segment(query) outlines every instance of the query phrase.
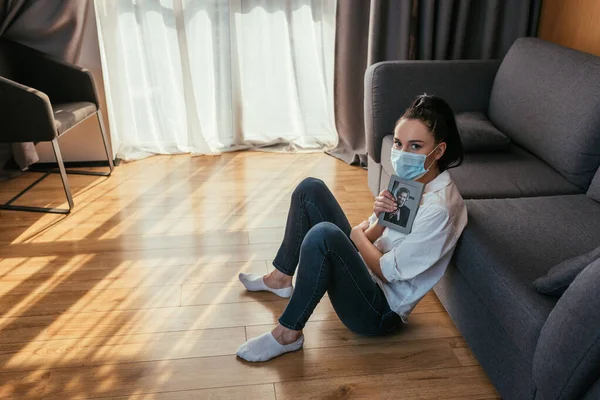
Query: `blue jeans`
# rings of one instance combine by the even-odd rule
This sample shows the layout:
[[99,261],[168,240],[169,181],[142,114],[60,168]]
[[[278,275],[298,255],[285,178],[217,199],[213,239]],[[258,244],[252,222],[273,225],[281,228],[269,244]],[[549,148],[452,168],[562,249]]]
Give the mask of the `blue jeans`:
[[400,316],[391,310],[381,289],[372,277],[350,238],[351,226],[334,196],[322,181],[314,178],[307,178],[299,184],[293,193],[284,238],[273,264],[276,269],[292,277],[298,267],[295,291],[278,322],[283,326],[293,330],[302,330],[323,295],[327,292],[334,309],[343,324],[353,332],[364,335],[382,335],[392,331],[401,324]]

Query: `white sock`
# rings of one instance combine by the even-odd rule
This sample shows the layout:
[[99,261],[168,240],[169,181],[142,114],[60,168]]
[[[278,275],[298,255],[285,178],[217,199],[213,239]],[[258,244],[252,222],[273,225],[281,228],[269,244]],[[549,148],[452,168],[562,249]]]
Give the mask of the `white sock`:
[[280,289],[276,289],[270,288],[264,283],[263,276],[251,274],[239,273],[239,279],[248,291],[269,291],[283,298],[287,298],[291,297],[293,290],[293,286],[288,286],[290,287]]
[[263,362],[279,356],[288,352],[296,351],[303,348],[304,336],[302,336],[292,344],[286,345],[279,344],[270,331],[260,336],[251,339],[239,347],[236,353],[239,357],[250,362]]

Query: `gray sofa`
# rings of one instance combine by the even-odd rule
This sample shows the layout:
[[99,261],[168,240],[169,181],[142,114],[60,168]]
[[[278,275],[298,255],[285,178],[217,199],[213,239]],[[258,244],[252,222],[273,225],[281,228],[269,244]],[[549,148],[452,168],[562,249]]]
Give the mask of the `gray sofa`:
[[469,112],[480,112],[489,119],[482,122],[506,135],[507,140],[497,146],[479,146],[465,134],[464,141],[468,150],[464,164],[449,171],[467,203],[469,222],[457,246],[453,262],[435,291],[486,372],[502,396],[507,399],[600,399],[600,267],[580,274],[559,299],[536,292],[532,283],[559,262],[600,247],[600,62],[600,58],[533,38],[524,38],[516,41],[502,61],[404,61],[379,63],[369,68],[365,77],[365,113],[369,163],[369,186],[374,195],[386,188],[392,169],[389,159],[394,124],[416,95],[426,92],[446,99],[456,112],[461,136],[469,129]]

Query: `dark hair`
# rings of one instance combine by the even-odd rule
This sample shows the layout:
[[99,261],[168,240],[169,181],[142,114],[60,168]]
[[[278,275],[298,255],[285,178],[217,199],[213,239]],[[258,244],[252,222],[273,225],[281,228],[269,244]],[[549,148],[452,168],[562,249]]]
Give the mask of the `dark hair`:
[[410,193],[410,190],[405,187],[401,187],[401,188],[397,190],[396,195],[397,198],[401,193],[406,193],[409,197]]
[[441,172],[461,165],[464,159],[464,152],[461,139],[459,135],[453,111],[447,103],[442,99],[436,96],[424,94],[417,97],[411,106],[403,115],[397,123],[404,119],[418,120],[424,123],[428,130],[433,134],[436,144],[446,142],[447,147],[445,153],[438,161],[438,165]]

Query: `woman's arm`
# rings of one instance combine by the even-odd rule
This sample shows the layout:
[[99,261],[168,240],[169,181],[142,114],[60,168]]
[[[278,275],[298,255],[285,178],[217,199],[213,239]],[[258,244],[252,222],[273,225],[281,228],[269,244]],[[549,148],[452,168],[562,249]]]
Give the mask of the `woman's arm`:
[[353,228],[350,237],[359,251],[369,269],[380,279],[384,282],[388,283],[381,270],[379,261],[383,254],[380,250],[375,247],[367,235],[368,222],[366,221],[361,224]]
[[378,220],[377,220],[365,231],[364,232],[367,238],[369,239],[370,243],[372,243],[376,240],[382,235],[385,228],[384,226],[379,225]]

